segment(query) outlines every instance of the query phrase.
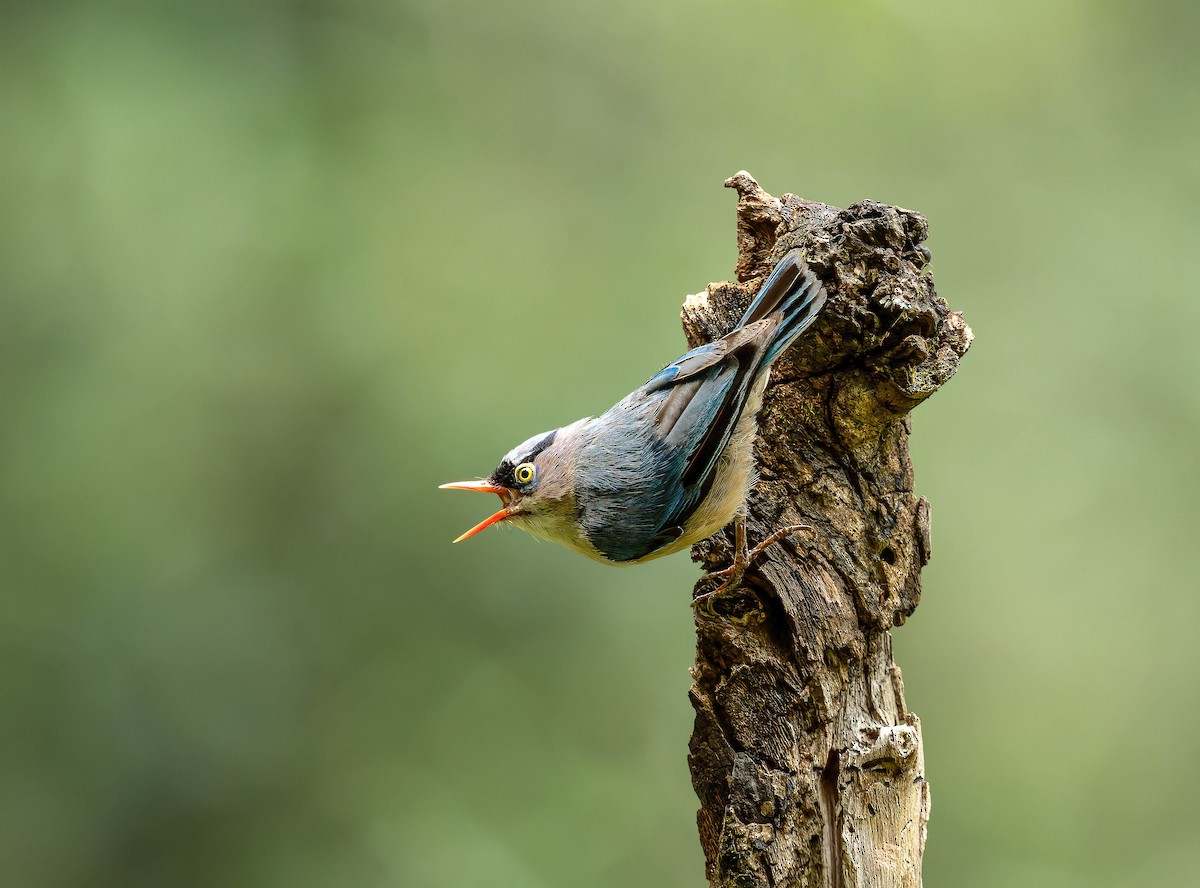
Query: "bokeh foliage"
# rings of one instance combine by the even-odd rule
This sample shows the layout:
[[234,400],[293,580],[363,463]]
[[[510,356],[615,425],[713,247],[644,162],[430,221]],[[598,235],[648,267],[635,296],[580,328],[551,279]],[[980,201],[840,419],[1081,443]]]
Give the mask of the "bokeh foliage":
[[161,3],[81,2],[6,5],[0,23],[0,580],[3,586],[0,873],[15,886],[685,886],[702,882],[687,764],[691,564],[682,556],[628,570],[607,569],[512,532],[492,531],[458,548],[447,544],[491,504],[435,490],[436,483],[485,473],[509,446],[539,430],[602,410],[683,349],[675,312],[685,292],[732,273],[734,199],[720,181],[746,167],[767,187],[842,205],[867,196],[927,213],[938,288],[978,333],[960,376],[914,415],[918,490],[934,502],[934,553],[922,606],[895,638],[912,708],[923,717],[933,795],[927,886],[1105,886],[1187,884],[1199,826],[1198,592],[1192,560],[1200,432],[1196,200],[1200,197],[1200,21],[1195,3],[1036,2],[640,3],[270,0]]

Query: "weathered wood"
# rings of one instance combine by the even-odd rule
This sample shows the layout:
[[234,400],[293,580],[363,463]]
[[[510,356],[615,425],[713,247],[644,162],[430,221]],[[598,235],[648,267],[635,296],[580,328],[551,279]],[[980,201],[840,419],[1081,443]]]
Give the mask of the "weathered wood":
[[[889,631],[911,615],[920,597],[920,570],[930,557],[929,504],[915,495],[908,447],[909,411],[950,379],[971,342],[971,328],[936,295],[928,270],[927,221],[914,212],[865,200],[844,210],[788,195],[774,199],[743,171],[725,183],[739,192],[737,283],[714,284],[685,303],[682,324],[692,347],[730,330],[773,262],[798,245],[831,296],[818,322],[777,362],[760,420],[757,480],[747,506],[750,545],[784,524],[807,523],[815,528],[768,548],[739,585],[696,607],[697,651],[691,695],[696,715],[689,760],[700,806],[698,824],[711,886],[914,887],[921,884],[920,869],[930,803],[918,718],[906,709],[900,671],[893,661]],[[732,530],[694,547],[693,556],[712,570],[730,563]],[[702,578],[695,593],[714,587]]]

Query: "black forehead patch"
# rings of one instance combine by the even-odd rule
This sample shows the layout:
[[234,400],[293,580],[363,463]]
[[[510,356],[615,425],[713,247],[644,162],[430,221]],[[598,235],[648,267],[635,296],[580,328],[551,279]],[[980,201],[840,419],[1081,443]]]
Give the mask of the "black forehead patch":
[[492,472],[489,480],[498,485],[509,488],[513,488],[517,486],[515,482],[514,473],[514,466],[510,461],[506,459]]
[[515,479],[514,470],[516,466],[533,460],[554,442],[558,431],[556,428],[534,442],[526,450],[507,456],[489,477],[493,483],[514,489],[521,486]]

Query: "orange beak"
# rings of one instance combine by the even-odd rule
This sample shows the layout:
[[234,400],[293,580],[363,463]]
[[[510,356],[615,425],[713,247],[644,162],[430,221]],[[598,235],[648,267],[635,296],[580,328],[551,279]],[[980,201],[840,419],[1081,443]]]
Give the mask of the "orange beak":
[[440,485],[438,489],[458,489],[489,493],[493,493],[499,496],[505,507],[470,529],[455,539],[452,543],[457,543],[478,533],[490,526],[508,517],[513,513],[510,503],[514,495],[510,489],[492,483],[486,480],[478,481],[456,482]]

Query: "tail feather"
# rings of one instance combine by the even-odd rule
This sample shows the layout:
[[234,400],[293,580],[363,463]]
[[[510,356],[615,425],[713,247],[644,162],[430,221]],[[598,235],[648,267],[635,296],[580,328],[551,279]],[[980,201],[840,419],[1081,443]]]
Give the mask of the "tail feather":
[[800,250],[794,248],[777,264],[740,320],[738,327],[742,327],[778,313],[782,320],[764,354],[762,364],[769,365],[813,322],[826,300],[826,293],[822,284],[804,260]]

